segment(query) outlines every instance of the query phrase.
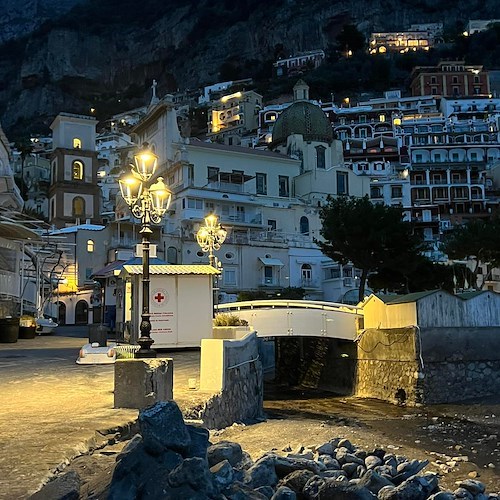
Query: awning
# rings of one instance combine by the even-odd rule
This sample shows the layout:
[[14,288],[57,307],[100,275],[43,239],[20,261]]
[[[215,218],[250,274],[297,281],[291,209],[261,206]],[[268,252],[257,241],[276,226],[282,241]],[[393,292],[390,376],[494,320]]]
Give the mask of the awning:
[[30,240],[35,241],[40,241],[41,237],[35,232],[19,223],[15,223],[6,221],[0,221],[0,237],[8,239]]
[[[151,265],[149,269],[150,275],[216,275],[221,274],[219,270],[209,265],[199,265],[193,264],[191,265]],[[129,265],[125,264],[120,275],[122,278],[128,275],[137,275],[143,273],[142,265]]]
[[122,268],[124,263],[127,261],[121,260],[117,260],[107,265],[103,268],[94,273],[91,277],[94,278],[105,278],[109,277],[114,276],[114,271]]
[[268,266],[278,266],[283,267],[284,265],[282,261],[278,259],[274,258],[265,258],[259,257],[259,259],[262,263],[263,265]]

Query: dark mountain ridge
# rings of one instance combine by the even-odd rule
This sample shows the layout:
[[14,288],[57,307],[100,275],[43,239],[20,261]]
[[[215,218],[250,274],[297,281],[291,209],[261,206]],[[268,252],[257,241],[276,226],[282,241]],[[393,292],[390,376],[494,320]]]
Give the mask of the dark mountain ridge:
[[[33,126],[44,127],[61,110],[88,113],[90,106],[96,107],[99,117],[144,103],[152,80],[159,80],[159,95],[179,89],[193,88],[238,76],[265,79],[271,76],[272,63],[280,55],[320,48],[327,49],[336,43],[336,38],[345,24],[352,23],[367,36],[371,31],[402,30],[417,22],[444,22],[447,30],[454,33],[470,19],[500,17],[500,6],[497,0],[474,1],[432,0],[361,0],[354,2],[339,0],[267,0],[216,1],[202,0],[147,0],[141,3],[133,0],[28,0],[44,22],[26,19],[21,31],[0,47],[0,116],[6,129],[19,134]],[[5,5],[12,7],[16,0],[0,0],[4,9],[0,19],[0,27],[5,21]]]

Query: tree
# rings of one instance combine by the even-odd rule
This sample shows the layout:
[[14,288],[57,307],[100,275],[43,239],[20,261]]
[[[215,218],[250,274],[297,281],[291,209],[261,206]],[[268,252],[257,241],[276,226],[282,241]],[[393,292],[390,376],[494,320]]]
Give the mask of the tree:
[[346,51],[350,50],[354,53],[358,52],[363,50],[365,46],[365,38],[363,34],[359,31],[355,25],[351,24],[346,24],[336,38],[341,51]]
[[489,221],[477,220],[470,221],[466,224],[457,226],[445,236],[444,241],[443,250],[451,260],[465,260],[471,262],[472,266],[472,270],[473,286],[477,291],[482,289],[491,272],[491,267],[488,272],[482,275],[482,279],[478,283],[479,269],[480,264],[488,264],[492,267],[500,267],[500,217]]
[[324,254],[343,265],[352,262],[361,272],[359,291],[359,301],[363,300],[367,279],[370,274],[385,270],[395,270],[404,276],[407,270],[412,268],[422,247],[422,241],[420,237],[414,234],[410,223],[403,220],[402,208],[386,206],[381,204],[372,204],[368,196],[361,198],[350,197],[328,198],[327,204],[320,209],[320,217],[323,226],[320,232],[325,241],[317,241]]
[[[412,262],[406,262],[405,267],[395,268],[383,268],[373,275],[369,277],[368,282],[370,287],[374,290],[383,290],[396,293],[411,293],[424,290],[441,289],[453,293],[455,289],[454,279],[455,271],[454,267],[439,263],[433,262],[421,254],[416,254]],[[459,279],[463,274],[463,270],[460,270]]]

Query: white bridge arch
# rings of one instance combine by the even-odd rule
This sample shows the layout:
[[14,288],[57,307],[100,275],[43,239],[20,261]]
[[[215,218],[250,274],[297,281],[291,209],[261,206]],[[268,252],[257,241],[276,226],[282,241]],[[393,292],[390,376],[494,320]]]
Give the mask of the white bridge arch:
[[363,317],[363,310],[355,306],[330,302],[299,300],[258,300],[221,304],[215,307],[218,313],[231,313],[248,322],[256,331],[258,336],[262,337],[291,336],[304,336],[325,337],[352,340],[356,339],[359,319]]

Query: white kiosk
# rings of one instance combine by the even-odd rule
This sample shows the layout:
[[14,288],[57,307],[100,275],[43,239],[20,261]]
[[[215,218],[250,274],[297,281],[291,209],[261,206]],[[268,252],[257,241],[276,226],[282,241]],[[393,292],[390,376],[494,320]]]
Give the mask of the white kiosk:
[[[151,335],[154,341],[152,348],[200,347],[202,338],[211,338],[212,334],[213,300],[213,276],[219,274],[218,270],[209,265],[150,265],[150,289],[149,306],[151,315],[150,319],[152,328]],[[136,339],[138,335],[142,309],[142,265],[125,265],[119,276],[125,281],[124,307],[126,318],[130,319],[133,331]]]

